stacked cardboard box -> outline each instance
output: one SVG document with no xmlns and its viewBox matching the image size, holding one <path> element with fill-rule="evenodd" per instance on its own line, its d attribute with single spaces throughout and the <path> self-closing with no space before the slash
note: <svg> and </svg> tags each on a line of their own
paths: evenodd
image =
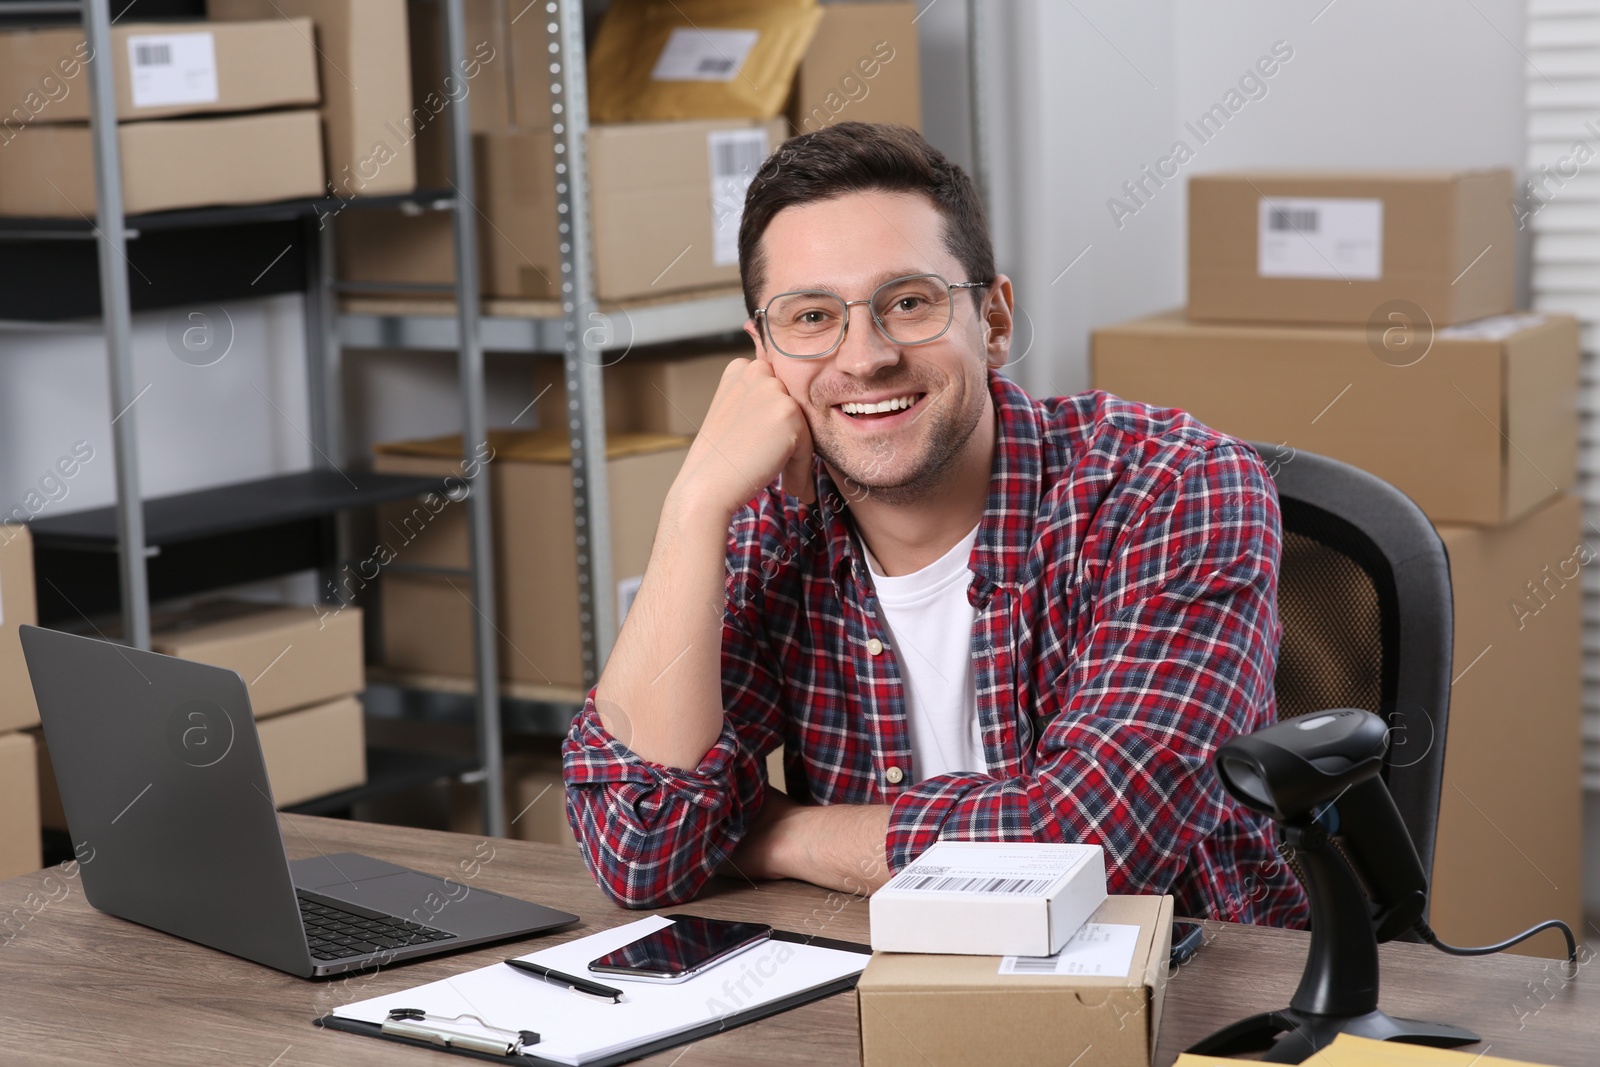
<svg viewBox="0 0 1600 1067">
<path fill-rule="evenodd" d="M 152 651 L 234 670 L 246 683 L 275 803 L 283 807 L 359 785 L 366 781 L 365 745 L 360 691 L 365 687 L 361 610 L 263 604 L 240 601 L 213 601 L 183 612 L 158 615 L 152 620 Z M 48 754 L 40 737 L 39 764 L 43 826 L 67 829 Z"/>
<path fill-rule="evenodd" d="M 1514 313 L 1509 171 L 1486 172 L 1234 174 L 1196 177 L 1190 188 L 1189 308 L 1095 331 L 1092 346 L 1092 384 L 1124 398 L 1181 408 L 1228 434 L 1274 446 L 1279 462 L 1291 462 L 1295 450 L 1324 454 L 1373 472 L 1409 494 L 1435 524 L 1449 552 L 1456 628 L 1444 782 L 1434 865 L 1431 921 L 1442 937 L 1455 943 L 1494 942 L 1548 917 L 1580 921 L 1580 571 L 1597 553 L 1586 544 L 1576 495 L 1578 331 L 1570 316 Z M 1530 941 L 1530 951 L 1559 952 L 1558 935 Z M 1404 744 L 1432 745 L 1438 740 L 1408 729 Z"/>
<path fill-rule="evenodd" d="M 322 149 L 316 105 L 319 96 L 310 20 L 272 16 L 259 22 L 126 24 L 112 28 L 110 61 L 114 70 L 124 207 L 131 213 L 228 203 L 249 203 L 319 195 L 322 190 Z M 96 206 L 86 64 L 89 54 L 80 28 L 14 30 L 0 33 L 0 100 L 18 102 L 0 120 L 0 214 L 78 218 L 92 215 Z"/>
<path fill-rule="evenodd" d="M 583 683 L 570 445 L 563 427 L 533 431 L 491 431 L 489 438 L 500 668 L 504 678 L 532 687 L 556 687 L 562 700 Z M 468 559 L 466 506 L 456 498 L 437 496 L 420 502 L 387 505 L 379 509 L 379 530 L 386 559 L 381 590 L 384 663 L 394 669 L 433 675 L 466 676 L 472 672 L 472 607 L 466 583 L 436 570 L 464 568 Z M 612 566 L 620 615 L 625 613 L 642 576 L 666 493 L 687 453 L 688 439 L 677 434 L 608 433 L 607 474 L 611 507 Z M 373 469 L 388 473 L 459 475 L 462 449 L 459 436 L 378 445 Z"/>
<path fill-rule="evenodd" d="M 432 113 L 415 109 L 411 98 L 406 0 L 207 0 L 208 15 L 223 24 L 247 20 L 313 24 L 316 55 L 323 95 L 321 118 L 327 163 L 325 180 L 318 187 L 343 201 L 352 197 L 407 193 L 417 187 L 417 137 Z M 314 38 L 306 33 L 304 41 L 308 46 Z"/>
<path fill-rule="evenodd" d="M 504 761 L 505 800 L 509 836 L 515 839 L 553 844 L 576 849 L 576 840 L 566 816 L 565 791 L 561 768 L 560 741 L 555 739 L 518 738 L 519 749 L 506 754 Z M 453 832 L 475 834 L 482 829 L 481 787 L 451 782 L 449 799 L 449 827 Z"/>
<path fill-rule="evenodd" d="M 756 168 L 788 135 L 847 119 L 920 125 L 914 3 L 880 3 L 657 3 L 628 1 L 611 5 L 589 59 L 592 126 L 587 139 L 596 297 L 611 302 L 738 284 L 737 233 L 744 192 Z M 504 299 L 549 299 L 557 296 L 560 259 L 556 206 L 557 156 L 543 19 L 516 15 L 499 0 L 468 3 L 469 51 L 482 47 L 474 78 L 456 78 L 455 91 L 471 98 L 483 294 Z M 351 281 L 447 284 L 455 277 L 448 212 L 343 214 L 339 219 L 340 274 Z M 422 5 L 412 21 L 417 100 L 449 97 L 428 5 Z M 443 120 L 419 137 L 423 186 L 446 186 Z"/>
<path fill-rule="evenodd" d="M 20 643 L 19 627 L 37 622 L 31 540 L 28 527 L 18 524 L 0 524 L 0 880 L 39 869 L 41 862 L 39 806 L 34 734 L 28 728 L 37 726 L 39 718 Z"/>
</svg>

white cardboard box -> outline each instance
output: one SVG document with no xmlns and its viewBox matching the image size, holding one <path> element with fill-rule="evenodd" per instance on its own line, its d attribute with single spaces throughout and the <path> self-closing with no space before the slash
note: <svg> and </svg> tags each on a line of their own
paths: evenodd
<svg viewBox="0 0 1600 1067">
<path fill-rule="evenodd" d="M 871 946 L 875 951 L 888 952 L 1045 956 L 1058 952 L 1107 897 L 1104 852 L 1098 845 L 973 842 L 937 842 L 880 889 L 870 899 Z"/>
</svg>

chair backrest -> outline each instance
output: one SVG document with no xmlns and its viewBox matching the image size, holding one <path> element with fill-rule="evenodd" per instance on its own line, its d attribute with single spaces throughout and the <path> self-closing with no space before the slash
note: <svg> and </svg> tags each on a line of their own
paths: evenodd
<svg viewBox="0 0 1600 1067">
<path fill-rule="evenodd" d="M 1448 561 L 1444 544 L 1420 508 L 1395 487 L 1373 475 L 1336 460 L 1280 446 L 1253 443 L 1275 480 L 1283 519 L 1284 540 L 1277 599 L 1283 631 L 1275 683 L 1279 719 L 1335 707 L 1362 707 L 1383 717 L 1392 726 L 1384 777 L 1431 881 L 1445 748 L 1452 661 L 1453 615 Z"/>
</svg>

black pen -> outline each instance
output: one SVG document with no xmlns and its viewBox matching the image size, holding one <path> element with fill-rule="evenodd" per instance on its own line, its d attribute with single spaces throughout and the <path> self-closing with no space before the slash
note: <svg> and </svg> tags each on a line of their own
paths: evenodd
<svg viewBox="0 0 1600 1067">
<path fill-rule="evenodd" d="M 624 991 L 612 987 L 560 972 L 542 965 L 514 958 L 503 961 L 509 966 L 552 983 L 565 986 L 576 993 L 607 1000 L 613 1003 L 620 1002 Z"/>
</svg>

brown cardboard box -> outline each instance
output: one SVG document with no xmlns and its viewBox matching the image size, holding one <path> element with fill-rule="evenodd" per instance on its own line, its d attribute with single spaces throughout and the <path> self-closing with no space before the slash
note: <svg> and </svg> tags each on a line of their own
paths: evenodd
<svg viewBox="0 0 1600 1067">
<path fill-rule="evenodd" d="M 149 119 L 186 114 L 250 111 L 268 108 L 314 106 L 320 101 L 311 20 L 274 18 L 266 21 L 230 23 L 187 22 L 129 23 L 112 26 L 111 40 L 118 119 Z M 85 122 L 90 117 L 90 94 L 82 58 L 88 54 L 82 31 L 76 27 L 0 31 L 0 100 L 16 104 L 0 121 L 0 140 L 7 140 L 15 129 L 33 122 Z M 138 38 L 139 57 L 158 58 L 147 50 L 165 45 L 164 63 L 141 66 L 137 93 L 132 75 L 130 38 Z"/>
<path fill-rule="evenodd" d="M 824 3 L 822 20 L 798 68 L 788 115 L 794 134 L 814 131 L 838 121 L 855 121 L 899 124 L 921 129 L 919 50 L 916 26 L 917 4 L 906 2 Z"/>
<path fill-rule="evenodd" d="M 507 754 L 504 766 L 508 835 L 514 839 L 561 845 L 576 848 L 576 839 L 566 816 L 565 791 L 561 768 L 560 741 L 551 741 L 546 752 L 523 751 Z M 480 786 L 451 782 L 449 829 L 457 833 L 478 834 L 482 827 Z"/>
<path fill-rule="evenodd" d="M 217 601 L 188 612 L 153 620 L 152 649 L 159 653 L 231 669 L 239 673 L 248 687 L 252 708 L 258 718 L 363 690 L 364 676 L 361 610 L 355 607 L 337 608 L 268 605 L 234 601 Z"/>
<path fill-rule="evenodd" d="M 36 773 L 35 741 L 32 733 L 21 732 L 0 735 L 0 880 L 39 870 L 42 864 L 40 832 L 39 788 Z"/>
<path fill-rule="evenodd" d="M 1366 324 L 1375 320 L 1388 325 L 1388 311 L 1399 310 L 1422 322 L 1417 308 L 1438 327 L 1511 311 L 1515 305 L 1511 171 L 1499 168 L 1485 171 L 1351 172 L 1336 171 L 1256 172 L 1197 175 L 1189 183 L 1189 315 L 1195 319 Z M 1298 199 L 1333 199 L 1337 204 L 1297 204 Z M 1393 301 L 1406 301 L 1411 307 L 1389 308 Z M 1273 207 L 1288 212 L 1273 219 Z"/>
<path fill-rule="evenodd" d="M 783 138 L 783 120 L 762 124 L 740 120 L 660 122 L 590 128 L 588 142 L 596 294 L 600 300 L 615 301 L 739 283 L 736 241 L 744 189 L 758 165 Z M 546 130 L 520 130 L 474 136 L 483 294 L 506 299 L 547 299 L 555 296 L 560 264 L 555 201 L 553 136 Z M 449 216 L 440 212 L 408 217 L 395 210 L 340 213 L 340 276 L 347 281 L 397 281 L 449 284 L 454 278 Z M 720 147 L 718 182 L 713 184 L 713 141 Z"/>
<path fill-rule="evenodd" d="M 31 534 L 24 524 L 0 524 L 0 733 L 37 726 L 39 717 L 30 678 L 23 655 L 19 637 L 19 626 L 37 622 Z"/>
<path fill-rule="evenodd" d="M 823 16 L 814 0 L 613 0 L 597 32 L 588 62 L 588 88 L 592 120 L 597 123 L 627 123 L 691 119 L 725 118 L 772 119 L 782 112 L 796 70 Z"/>
<path fill-rule="evenodd" d="M 560 274 L 553 178 L 553 136 L 547 131 L 508 131 L 473 136 L 481 293 L 487 296 L 515 299 L 547 299 L 556 294 L 552 279 Z M 351 282 L 400 282 L 450 285 L 455 281 L 453 219 L 449 211 L 415 213 L 394 209 L 341 212 L 336 221 L 340 279 Z"/>
<path fill-rule="evenodd" d="M 237 116 L 122 123 L 119 127 L 124 207 L 128 214 L 221 204 L 244 204 L 320 195 L 323 191 L 321 143 L 317 111 L 286 111 Z M 35 124 L 22 130 L 0 150 L 0 215 L 80 218 L 94 213 L 96 204 L 90 128 L 81 124 Z"/>
<path fill-rule="evenodd" d="M 649 353 L 633 352 L 603 370 L 606 426 L 609 431 L 664 433 L 693 437 L 700 429 L 729 361 L 753 356 L 749 346 L 712 352 L 678 349 Z M 541 428 L 566 425 L 567 399 L 563 366 L 557 359 L 536 362 L 534 372 L 535 409 Z"/>
<path fill-rule="evenodd" d="M 531 432 L 491 431 L 489 440 L 496 453 L 491 464 L 501 676 L 529 684 L 574 687 L 583 685 L 570 457 L 565 430 L 559 428 Z M 463 567 L 467 561 L 467 509 L 457 502 L 436 505 L 391 504 L 379 508 L 379 530 L 394 560 L 385 566 L 381 595 L 385 663 L 400 670 L 465 676 L 472 671 L 472 610 L 468 588 L 459 578 L 404 572 L 406 566 Z M 644 572 L 664 498 L 686 454 L 687 439 L 657 434 L 612 434 L 607 441 L 613 574 L 622 600 Z M 378 445 L 373 468 L 379 472 L 448 474 L 459 469 L 459 437 Z"/>
<path fill-rule="evenodd" d="M 1448 525 L 1438 527 L 1449 554 L 1455 622 L 1445 770 L 1435 856 L 1430 922 L 1443 939 L 1456 945 L 1497 942 L 1547 918 L 1562 918 L 1577 931 L 1582 920 L 1581 651 L 1581 570 L 1600 555 L 1600 541 L 1583 528 L 1581 502 L 1575 495 L 1565 494 L 1515 523 L 1495 529 Z M 1566 952 L 1560 934 L 1552 930 L 1516 948 L 1516 952 L 1557 956 Z M 1408 728 L 1405 745 L 1433 743 Z"/>
<path fill-rule="evenodd" d="M 943 1067 L 996 1063 L 1072 1063 L 1092 1046 L 1092 1062 L 1100 1067 L 1149 1067 L 1156 1046 L 1170 953 L 1173 898 L 1162 896 L 1111 896 L 1089 921 L 1141 926 L 1128 977 L 999 975 L 1000 957 L 874 953 L 857 986 L 862 1046 L 862 1067 L 900 1067 L 912 1063 Z"/>
<path fill-rule="evenodd" d="M 275 805 L 282 808 L 366 783 L 364 728 L 361 701 L 348 696 L 260 721 L 256 725 Z"/>
<path fill-rule="evenodd" d="M 342 198 L 410 192 L 416 185 L 415 124 L 411 94 L 406 0 L 208 0 L 208 11 L 213 19 L 235 21 L 307 16 L 315 21 L 324 105 L 328 190 Z"/>
<path fill-rule="evenodd" d="M 601 299 L 618 300 L 686 289 L 738 284 L 737 235 L 745 188 L 762 161 L 784 139 L 784 121 L 709 120 L 680 122 L 657 122 L 593 127 L 588 136 L 596 290 Z M 755 132 L 765 129 L 765 141 Z"/>
<path fill-rule="evenodd" d="M 434 119 L 417 125 L 417 178 L 419 189 L 447 188 L 450 175 L 448 100 L 459 99 L 465 88 L 473 133 L 506 133 L 521 130 L 547 130 L 552 121 L 547 30 L 536 8 L 502 0 L 469 0 L 466 4 L 466 68 L 446 77 L 438 0 L 418 0 L 409 5 L 414 108 L 423 108 Z"/>
<path fill-rule="evenodd" d="M 1435 522 L 1499 524 L 1526 514 L 1557 492 L 1573 486 L 1576 480 L 1578 339 L 1576 321 L 1563 315 L 1511 316 L 1434 332 L 1429 349 L 1420 340 L 1398 353 L 1361 328 L 1214 324 L 1184 321 L 1180 313 L 1170 313 L 1094 331 L 1091 360 L 1093 385 L 1127 399 L 1185 409 L 1212 427 L 1249 440 L 1288 446 L 1338 458 L 1382 477 L 1412 497 Z"/>
</svg>

